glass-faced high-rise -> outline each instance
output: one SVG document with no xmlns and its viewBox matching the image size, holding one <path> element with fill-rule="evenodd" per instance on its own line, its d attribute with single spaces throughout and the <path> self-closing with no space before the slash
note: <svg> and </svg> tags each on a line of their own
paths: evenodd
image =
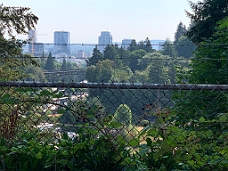
<svg viewBox="0 0 228 171">
<path fill-rule="evenodd" d="M 70 55 L 70 33 L 66 31 L 55 31 L 54 34 L 54 53 L 64 53 L 68 55 Z"/>
<path fill-rule="evenodd" d="M 110 32 L 106 31 L 102 31 L 101 34 L 98 39 L 98 48 L 102 53 L 107 45 L 111 45 L 112 43 L 112 36 Z"/>
</svg>

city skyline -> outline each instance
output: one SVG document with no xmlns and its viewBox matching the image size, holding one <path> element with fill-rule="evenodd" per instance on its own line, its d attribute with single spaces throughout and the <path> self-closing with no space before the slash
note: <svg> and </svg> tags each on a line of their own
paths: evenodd
<svg viewBox="0 0 228 171">
<path fill-rule="evenodd" d="M 124 39 L 134 39 L 137 41 L 145 40 L 146 36 L 151 40 L 163 40 L 167 38 L 174 40 L 174 34 L 179 23 L 181 20 L 188 28 L 190 21 L 186 16 L 185 10 L 190 11 L 190 6 L 187 0 L 165 0 L 153 1 L 149 0 L 135 1 L 133 2 L 129 0 L 122 1 L 118 0 L 114 1 L 100 0 L 99 3 L 91 0 L 75 1 L 71 0 L 63 1 L 58 0 L 54 1 L 46 1 L 42 0 L 38 1 L 16 0 L 3 0 L 3 6 L 16 6 L 29 7 L 33 13 L 39 17 L 38 25 L 36 25 L 37 35 L 37 42 L 52 43 L 54 39 L 53 35 L 54 31 L 65 30 L 71 33 L 71 43 L 91 43 L 98 44 L 98 37 L 102 31 L 108 31 L 112 33 L 113 38 L 113 42 L 120 42 Z M 23 39 L 27 39 L 27 36 L 19 35 L 18 38 Z M 192 0 L 193 2 L 197 2 L 197 0 Z"/>
</svg>

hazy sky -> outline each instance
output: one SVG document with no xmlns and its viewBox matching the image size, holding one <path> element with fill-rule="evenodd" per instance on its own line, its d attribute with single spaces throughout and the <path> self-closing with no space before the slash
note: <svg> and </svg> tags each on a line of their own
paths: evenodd
<svg viewBox="0 0 228 171">
<path fill-rule="evenodd" d="M 40 18 L 36 27 L 37 31 L 37 36 L 38 42 L 53 43 L 53 39 L 54 31 L 59 31 L 63 30 L 70 31 L 71 43 L 98 43 L 98 37 L 102 31 L 110 31 L 113 37 L 113 42 L 120 42 L 124 39 L 136 39 L 137 41 L 144 40 L 147 36 L 150 39 L 163 39 L 170 38 L 172 41 L 178 24 L 181 21 L 188 27 L 190 20 L 186 16 L 185 10 L 190 11 L 188 0 L 95 0 L 20 0 L 3 0 L 3 6 L 17 6 L 30 7 L 32 12 Z M 27 36 L 20 36 L 17 38 L 27 38 Z M 196 2 L 199 0 L 192 0 L 192 2 Z"/>
</svg>

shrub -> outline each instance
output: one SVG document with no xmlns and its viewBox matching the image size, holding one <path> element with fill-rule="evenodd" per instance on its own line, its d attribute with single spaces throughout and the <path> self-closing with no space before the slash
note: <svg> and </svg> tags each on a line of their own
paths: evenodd
<svg viewBox="0 0 228 171">
<path fill-rule="evenodd" d="M 131 125 L 132 121 L 132 113 L 130 108 L 125 104 L 120 104 L 115 113 L 113 117 L 113 121 L 119 122 L 123 124 L 124 126 L 128 126 Z"/>
</svg>

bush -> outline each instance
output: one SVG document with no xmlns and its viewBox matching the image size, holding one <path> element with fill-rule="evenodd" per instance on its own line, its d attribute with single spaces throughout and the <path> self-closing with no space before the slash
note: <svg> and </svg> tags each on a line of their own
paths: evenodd
<svg viewBox="0 0 228 171">
<path fill-rule="evenodd" d="M 132 121 L 132 113 L 130 108 L 125 104 L 120 104 L 115 113 L 113 117 L 113 121 L 119 122 L 123 124 L 124 126 L 128 126 L 131 125 Z"/>
</svg>

